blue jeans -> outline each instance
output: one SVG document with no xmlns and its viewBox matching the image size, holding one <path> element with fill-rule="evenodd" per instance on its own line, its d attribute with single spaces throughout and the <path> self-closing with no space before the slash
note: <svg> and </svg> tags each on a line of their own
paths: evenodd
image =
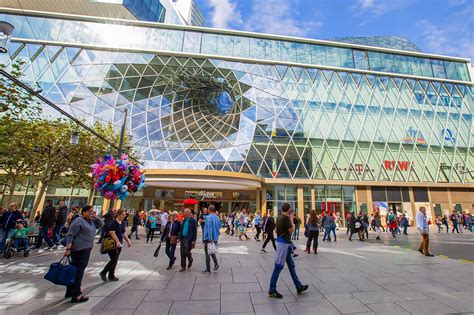
<svg viewBox="0 0 474 315">
<path fill-rule="evenodd" d="M 302 286 L 301 282 L 300 282 L 296 273 L 296 268 L 294 260 L 292 256 L 292 252 L 291 250 L 287 250 L 286 261 L 285 259 L 287 266 L 288 264 L 289 271 L 295 286 L 298 290 Z M 279 276 L 280 272 L 283 270 L 284 264 L 275 264 L 275 265 L 271 278 L 270 283 L 270 287 L 269 292 L 272 293 L 277 291 L 277 283 Z M 278 244 L 277 249 L 277 251 L 279 251 L 279 247 L 283 244 Z M 291 246 L 291 244 L 290 244 L 286 244 L 284 245 Z"/>
<path fill-rule="evenodd" d="M 53 243 L 57 245 L 59 245 L 61 240 L 61 231 L 64 225 L 60 225 L 62 226 L 55 226 L 53 230 Z"/>
<path fill-rule="evenodd" d="M 49 247 L 53 247 L 54 245 L 48 234 L 49 227 L 41 227 L 40 231 L 39 232 L 38 243 L 36 244 L 36 248 L 40 248 L 42 244 L 43 239 L 46 241 Z"/>
<path fill-rule="evenodd" d="M 17 251 L 19 250 L 20 244 L 24 244 L 23 245 L 25 249 L 25 250 L 29 248 L 29 240 L 26 238 L 20 238 L 18 239 L 14 239 L 14 246 Z"/>
<path fill-rule="evenodd" d="M 169 259 L 169 267 L 172 267 L 176 258 L 174 257 L 177 244 L 172 245 L 169 238 L 168 237 L 166 241 L 165 252 Z"/>
</svg>

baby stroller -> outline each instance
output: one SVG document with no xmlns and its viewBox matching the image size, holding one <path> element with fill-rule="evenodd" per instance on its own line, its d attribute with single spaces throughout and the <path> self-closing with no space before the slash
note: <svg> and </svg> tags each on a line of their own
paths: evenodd
<svg viewBox="0 0 474 315">
<path fill-rule="evenodd" d="M 25 243 L 21 242 L 18 249 L 18 252 L 16 251 L 14 243 L 14 239 L 12 237 L 13 231 L 12 229 L 7 237 L 7 238 L 4 249 L 4 258 L 8 259 L 12 257 L 13 255 L 18 254 L 18 255 L 23 252 L 23 257 L 28 257 L 29 255 L 29 248 L 27 249 L 24 244 Z M 22 224 L 26 227 L 28 223 L 24 220 L 18 220 L 17 223 L 21 223 Z"/>
</svg>

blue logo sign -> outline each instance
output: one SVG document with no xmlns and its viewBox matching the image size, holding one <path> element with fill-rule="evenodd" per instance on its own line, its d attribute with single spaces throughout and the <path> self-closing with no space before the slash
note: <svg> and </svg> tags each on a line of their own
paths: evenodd
<svg viewBox="0 0 474 315">
<path fill-rule="evenodd" d="M 448 128 L 444 128 L 446 129 L 442 129 L 441 134 L 443 136 L 444 140 L 452 142 L 454 145 L 456 141 L 456 140 L 454 136 L 453 137 L 453 132 Z"/>
</svg>

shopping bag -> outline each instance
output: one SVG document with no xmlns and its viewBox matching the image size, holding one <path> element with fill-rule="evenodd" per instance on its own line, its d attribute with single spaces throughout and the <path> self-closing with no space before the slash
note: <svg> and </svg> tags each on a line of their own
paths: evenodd
<svg viewBox="0 0 474 315">
<path fill-rule="evenodd" d="M 156 249 L 154 253 L 154 257 L 158 257 L 160 249 L 161 249 L 161 242 Z"/>
<path fill-rule="evenodd" d="M 218 249 L 217 245 L 213 242 L 210 242 L 208 245 L 208 253 L 210 254 L 214 254 L 218 253 Z"/>
<path fill-rule="evenodd" d="M 47 273 L 45 274 L 44 279 L 45 279 L 55 284 L 60 285 L 67 286 L 75 284 L 76 280 L 76 275 L 77 267 L 70 264 L 70 257 L 64 256 L 60 261 L 55 263 L 51 264 L 49 269 Z"/>
<path fill-rule="evenodd" d="M 103 240 L 101 244 L 100 252 L 101 254 L 105 254 L 109 252 L 110 251 L 115 250 L 117 247 L 117 245 L 114 239 L 110 236 L 106 236 Z"/>
</svg>

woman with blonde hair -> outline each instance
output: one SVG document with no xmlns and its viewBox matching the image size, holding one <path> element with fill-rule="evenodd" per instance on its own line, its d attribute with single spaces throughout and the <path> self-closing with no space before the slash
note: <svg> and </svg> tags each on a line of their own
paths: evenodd
<svg viewBox="0 0 474 315">
<path fill-rule="evenodd" d="M 310 253 L 311 251 L 311 243 L 313 243 L 313 250 L 314 254 L 317 254 L 318 242 L 319 233 L 320 225 L 320 221 L 318 216 L 316 210 L 312 210 L 306 222 L 306 232 L 305 234 L 308 238 L 305 252 Z"/>
</svg>

